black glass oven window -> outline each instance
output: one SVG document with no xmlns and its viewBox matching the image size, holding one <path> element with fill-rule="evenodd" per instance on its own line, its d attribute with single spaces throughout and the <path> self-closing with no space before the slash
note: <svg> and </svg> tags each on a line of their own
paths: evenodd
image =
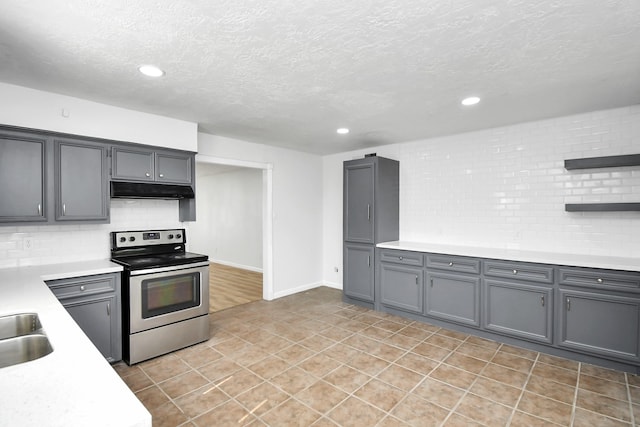
<svg viewBox="0 0 640 427">
<path fill-rule="evenodd" d="M 195 273 L 179 274 L 163 277 L 143 280 L 141 288 L 142 294 L 142 316 L 144 319 L 164 314 L 199 306 L 201 298 L 200 291 L 200 274 L 196 272 Z"/>
</svg>

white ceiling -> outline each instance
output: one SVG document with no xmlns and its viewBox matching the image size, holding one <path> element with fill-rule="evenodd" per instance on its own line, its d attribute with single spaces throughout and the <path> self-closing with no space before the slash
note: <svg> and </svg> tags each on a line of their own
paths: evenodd
<svg viewBox="0 0 640 427">
<path fill-rule="evenodd" d="M 0 81 L 197 122 L 200 131 L 322 154 L 443 135 L 556 116 L 640 103 L 640 0 L 434 0 L 177 0 L 173 1 L 151 0 L 31 0 L 0 2 Z M 153 62 L 167 72 L 156 81 L 138 74 L 137 65 Z M 474 93 L 483 99 L 476 107 L 462 107 L 459 100 Z M 347 126 L 352 132 L 345 136 L 335 134 L 336 127 Z"/>
</svg>

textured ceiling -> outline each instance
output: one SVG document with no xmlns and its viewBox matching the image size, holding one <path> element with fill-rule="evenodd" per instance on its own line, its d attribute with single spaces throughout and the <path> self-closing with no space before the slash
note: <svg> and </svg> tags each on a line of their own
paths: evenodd
<svg viewBox="0 0 640 427">
<path fill-rule="evenodd" d="M 0 81 L 197 122 L 200 131 L 322 154 L 462 132 L 537 119 L 640 103 L 640 0 L 521 0 L 501 1 L 479 0 L 324 0 L 140 0 L 135 2 L 120 0 L 31 0 L 0 2 Z M 137 73 L 138 64 L 155 63 L 167 72 L 163 78 L 152 80 Z M 483 98 L 476 107 L 462 108 L 459 100 L 472 93 Z M 336 127 L 350 127 L 350 135 L 336 135 Z"/>
</svg>

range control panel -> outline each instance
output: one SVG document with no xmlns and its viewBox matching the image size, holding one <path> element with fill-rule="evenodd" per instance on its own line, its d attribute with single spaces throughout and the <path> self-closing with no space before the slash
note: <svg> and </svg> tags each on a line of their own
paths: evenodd
<svg viewBox="0 0 640 427">
<path fill-rule="evenodd" d="M 112 248 L 124 248 L 168 244 L 180 244 L 186 242 L 185 229 L 170 229 L 166 230 L 131 231 L 117 232 L 112 232 Z"/>
</svg>

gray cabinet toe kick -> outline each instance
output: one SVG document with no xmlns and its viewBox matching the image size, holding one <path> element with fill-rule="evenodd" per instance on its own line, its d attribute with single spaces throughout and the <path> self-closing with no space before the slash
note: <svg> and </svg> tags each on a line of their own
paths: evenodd
<svg viewBox="0 0 640 427">
<path fill-rule="evenodd" d="M 353 302 L 377 310 L 529 349 L 571 359 L 640 374 L 640 272 L 532 263 L 420 252 L 376 247 L 374 272 L 368 264 L 350 280 L 356 284 L 359 277 L 366 284 L 374 274 L 375 285 L 373 289 L 360 285 L 361 292 Z M 348 253 L 356 248 L 344 247 L 348 257 L 358 257 Z"/>
</svg>

